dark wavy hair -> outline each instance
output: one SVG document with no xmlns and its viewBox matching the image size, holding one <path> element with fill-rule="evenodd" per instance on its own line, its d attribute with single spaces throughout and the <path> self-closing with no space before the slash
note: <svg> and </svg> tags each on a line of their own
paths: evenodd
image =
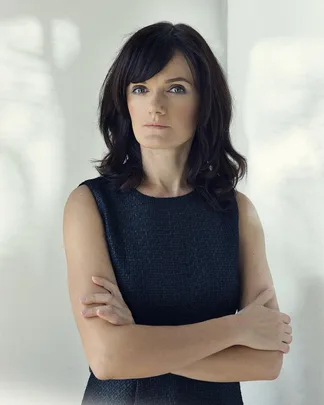
<svg viewBox="0 0 324 405">
<path fill-rule="evenodd" d="M 193 75 L 200 102 L 196 129 L 187 161 L 187 183 L 191 186 L 215 209 L 227 209 L 220 203 L 232 201 L 237 183 L 247 172 L 247 159 L 234 150 L 231 142 L 229 129 L 232 115 L 232 99 L 224 73 L 217 59 L 203 37 L 190 26 L 182 23 L 174 24 L 163 21 L 145 27 L 133 33 L 120 50 L 110 68 L 100 89 L 99 114 L 99 127 L 109 151 L 101 160 L 93 160 L 100 164 L 95 167 L 100 175 L 112 182 L 116 188 L 122 191 L 138 187 L 145 177 L 142 162 L 140 146 L 133 133 L 131 120 L 127 105 L 126 92 L 128 84 L 146 81 L 161 71 L 178 51 L 185 57 Z"/>
</svg>

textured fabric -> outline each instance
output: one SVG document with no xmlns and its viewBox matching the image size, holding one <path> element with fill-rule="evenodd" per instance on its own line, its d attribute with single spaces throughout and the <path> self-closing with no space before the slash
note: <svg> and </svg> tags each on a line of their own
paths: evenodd
<svg viewBox="0 0 324 405">
<path fill-rule="evenodd" d="M 240 282 L 238 266 L 238 212 L 236 200 L 232 210 L 224 213 L 214 211 L 200 196 L 196 191 L 180 197 L 159 198 L 147 196 L 134 189 L 127 191 L 114 190 L 107 180 L 100 176 L 80 183 L 87 185 L 95 198 L 104 226 L 107 244 L 118 285 L 124 299 L 132 313 L 136 324 L 155 325 L 180 325 L 196 323 L 235 313 L 239 305 L 240 291 Z M 98 380 L 89 367 L 90 375 L 81 405 L 97 404 L 131 405 L 243 405 L 239 383 L 220 383 L 195 380 L 169 373 L 155 377 L 119 380 Z"/>
</svg>

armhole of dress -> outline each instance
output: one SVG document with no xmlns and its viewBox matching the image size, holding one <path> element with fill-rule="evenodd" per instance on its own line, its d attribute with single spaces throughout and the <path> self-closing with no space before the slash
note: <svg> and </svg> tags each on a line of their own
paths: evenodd
<svg viewBox="0 0 324 405">
<path fill-rule="evenodd" d="M 86 185 L 90 191 L 93 196 L 100 214 L 101 218 L 102 222 L 103 221 L 103 217 L 100 205 L 99 203 L 100 199 L 98 198 L 98 194 L 95 190 L 94 188 L 88 180 L 86 180 L 82 182 L 77 186 L 79 187 L 82 185 Z M 89 364 L 88 365 L 88 369 L 91 376 L 93 373 L 91 368 Z"/>
<path fill-rule="evenodd" d="M 102 205 L 102 200 L 100 197 L 99 192 L 93 185 L 89 180 L 86 180 L 81 183 L 80 183 L 78 187 L 79 187 L 82 185 L 86 185 L 92 194 L 97 206 L 99 212 L 102 220 L 104 220 L 104 208 Z"/>
</svg>

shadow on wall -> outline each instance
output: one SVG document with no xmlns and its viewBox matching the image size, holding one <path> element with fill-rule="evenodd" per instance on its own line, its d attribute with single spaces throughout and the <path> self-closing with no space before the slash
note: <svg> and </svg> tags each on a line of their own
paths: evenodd
<svg viewBox="0 0 324 405">
<path fill-rule="evenodd" d="M 243 124 L 249 144 L 249 183 L 246 192 L 255 204 L 261 217 L 266 235 L 267 254 L 282 311 L 291 314 L 294 340 L 290 352 L 285 358 L 280 378 L 275 381 L 255 384 L 245 393 L 254 405 L 261 396 L 266 404 L 287 405 L 324 405 L 324 379 L 323 370 L 324 352 L 321 348 L 321 341 L 324 336 L 324 324 L 321 320 L 321 307 L 324 303 L 324 281 L 322 267 L 324 246 L 323 241 L 324 218 L 322 214 L 324 159 L 323 131 L 324 127 L 323 85 L 324 49 L 323 42 L 313 37 L 277 37 L 260 39 L 249 53 L 249 64 L 244 99 Z"/>
<path fill-rule="evenodd" d="M 35 403 L 40 401 L 47 404 L 80 403 L 88 375 L 87 364 L 76 329 L 69 303 L 62 235 L 63 208 L 69 191 L 91 172 L 96 176 L 96 172 L 91 168 L 90 159 L 98 156 L 94 149 L 104 143 L 96 129 L 95 120 L 99 88 L 113 56 L 112 50 L 122 41 L 122 33 L 130 31 L 129 22 L 120 19 L 120 7 L 109 7 L 106 2 L 98 1 L 94 11 L 93 4 L 85 3 L 76 7 L 59 0 L 54 4 L 43 4 L 39 2 L 23 2 L 8 4 L 1 10 L 0 30 L 1 78 L 0 98 L 1 120 L 0 159 L 0 188 L 2 213 L 0 231 L 0 264 L 2 280 L 0 293 L 9 310 L 1 313 L 0 378 L 7 388 L 0 391 L 0 403 Z M 106 35 L 110 31 L 117 35 Z"/>
</svg>

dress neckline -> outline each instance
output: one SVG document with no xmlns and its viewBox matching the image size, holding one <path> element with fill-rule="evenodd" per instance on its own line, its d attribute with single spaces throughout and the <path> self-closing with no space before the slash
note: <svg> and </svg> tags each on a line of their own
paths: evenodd
<svg viewBox="0 0 324 405">
<path fill-rule="evenodd" d="M 157 201 L 155 202 L 159 202 L 166 201 L 164 202 L 175 201 L 181 201 L 185 200 L 189 198 L 194 194 L 196 190 L 194 189 L 188 193 L 185 194 L 180 196 L 159 197 L 147 195 L 141 192 L 135 188 L 133 188 L 132 191 L 134 194 L 142 200 L 146 200 L 152 202 Z"/>
</svg>

